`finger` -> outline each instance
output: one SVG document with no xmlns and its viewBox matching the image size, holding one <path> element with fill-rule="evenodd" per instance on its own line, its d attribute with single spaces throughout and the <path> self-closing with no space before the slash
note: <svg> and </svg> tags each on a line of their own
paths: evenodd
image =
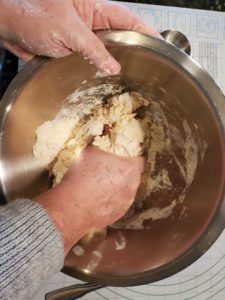
<svg viewBox="0 0 225 300">
<path fill-rule="evenodd" d="M 93 145 L 89 146 L 82 152 L 88 152 L 92 153 L 92 155 L 96 156 L 100 155 L 101 157 L 104 153 L 104 155 L 108 155 L 109 158 L 110 156 L 120 158 L 122 162 L 123 161 L 129 162 L 129 166 L 130 165 L 132 164 L 131 168 L 137 170 L 142 174 L 147 168 L 147 162 L 145 158 L 141 156 L 137 157 L 126 157 L 118 156 L 114 154 L 106 152 L 102 150 L 95 146 L 91 146 Z M 128 173 L 130 172 L 129 170 Z"/>
<path fill-rule="evenodd" d="M 84 22 L 87 26 L 88 28 L 92 29 L 93 21 L 93 14 L 95 6 L 96 0 L 90 0 L 86 1 L 82 0 L 73 0 L 75 8 L 77 12 L 80 17 Z"/>
<path fill-rule="evenodd" d="M 77 28 L 77 31 L 80 32 L 80 36 L 73 34 L 69 36 L 70 40 L 71 46 L 70 46 L 73 51 L 79 51 L 83 56 L 87 58 L 99 69 L 108 73 L 114 74 L 118 74 L 121 68 L 120 64 L 118 63 L 106 49 L 104 45 L 96 35 L 86 26 L 81 19 L 79 23 L 79 28 Z"/>
<path fill-rule="evenodd" d="M 37 49 L 37 45 L 36 47 L 27 47 L 32 49 L 32 52 L 26 49 L 26 44 L 23 48 L 23 45 L 17 45 L 10 41 L 2 40 L 1 41 L 1 46 L 9 51 L 14 54 L 21 59 L 26 62 L 30 61 L 35 55 L 35 54 L 42 55 L 50 57 L 54 57 L 58 58 L 67 56 L 73 53 L 73 51 L 72 50 L 67 48 L 63 42 L 64 41 L 58 40 L 60 39 L 52 35 L 51 39 L 52 45 L 47 48 L 40 51 L 40 49 Z"/>
<path fill-rule="evenodd" d="M 94 17 L 93 26 L 93 30 L 104 29 L 118 29 L 131 30 L 156 37 L 162 39 L 162 37 L 159 32 L 143 23 L 138 17 L 133 15 L 131 11 L 127 8 L 119 4 L 108 1 L 100 0 L 96 0 L 95 12 Z"/>
<path fill-rule="evenodd" d="M 21 59 L 25 61 L 27 61 L 31 60 L 34 56 L 35 55 L 31 53 L 16 45 L 15 45 L 12 43 L 8 41 L 3 41 L 2 44 L 4 48 L 5 48 L 15 55 Z"/>
<path fill-rule="evenodd" d="M 123 158 L 125 159 L 132 165 L 132 169 L 137 171 L 141 174 L 146 170 L 147 164 L 146 159 L 144 157 L 140 156 L 138 157 L 127 157 Z"/>
<path fill-rule="evenodd" d="M 145 158 L 143 157 L 139 157 L 135 158 L 135 161 L 137 169 L 139 170 L 141 174 L 146 170 L 147 163 Z"/>
</svg>

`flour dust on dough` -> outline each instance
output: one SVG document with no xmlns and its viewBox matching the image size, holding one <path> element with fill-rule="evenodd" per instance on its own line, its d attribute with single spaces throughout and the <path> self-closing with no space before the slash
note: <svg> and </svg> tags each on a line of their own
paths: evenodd
<svg viewBox="0 0 225 300">
<path fill-rule="evenodd" d="M 105 151 L 121 156 L 125 156 L 136 157 L 142 155 L 145 137 L 144 120 L 137 118 L 135 111 L 141 107 L 147 107 L 150 102 L 143 98 L 141 94 L 136 92 L 131 92 L 113 96 L 109 99 L 105 105 L 100 104 L 95 106 L 90 113 L 81 118 L 71 131 L 71 134 L 63 149 L 58 154 L 56 158 L 51 165 L 50 170 L 54 178 L 54 183 L 58 184 L 62 179 L 72 162 L 84 148 L 91 144 Z"/>
</svg>

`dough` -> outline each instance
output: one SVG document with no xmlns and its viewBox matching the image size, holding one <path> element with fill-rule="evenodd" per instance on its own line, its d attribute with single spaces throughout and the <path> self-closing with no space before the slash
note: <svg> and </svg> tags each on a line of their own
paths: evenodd
<svg viewBox="0 0 225 300">
<path fill-rule="evenodd" d="M 125 93 L 111 97 L 106 104 L 102 104 L 95 107 L 90 114 L 86 115 L 73 129 L 71 135 L 64 148 L 58 155 L 50 167 L 50 171 L 54 178 L 54 184 L 58 184 L 62 179 L 72 162 L 77 156 L 81 150 L 91 144 L 96 146 L 105 151 L 121 156 L 126 156 L 135 157 L 142 155 L 146 132 L 144 129 L 144 120 L 138 119 L 136 112 L 139 107 L 147 107 L 149 103 L 139 92 L 132 92 L 130 93 Z"/>
</svg>

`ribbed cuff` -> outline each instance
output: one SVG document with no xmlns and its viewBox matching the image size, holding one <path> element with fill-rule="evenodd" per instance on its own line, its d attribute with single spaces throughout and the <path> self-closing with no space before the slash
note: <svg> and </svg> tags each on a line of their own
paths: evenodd
<svg viewBox="0 0 225 300">
<path fill-rule="evenodd" d="M 57 272 L 63 267 L 64 259 L 64 251 L 62 238 L 51 220 L 44 209 L 39 204 L 27 199 L 20 199 L 0 208 L 0 299 L 4 300 L 25 299 L 31 299 L 33 295 L 41 284 L 48 280 L 50 276 Z"/>
</svg>

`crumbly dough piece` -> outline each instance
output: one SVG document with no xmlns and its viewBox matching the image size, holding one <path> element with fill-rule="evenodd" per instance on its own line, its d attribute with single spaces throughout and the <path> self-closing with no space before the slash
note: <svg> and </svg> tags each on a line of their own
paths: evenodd
<svg viewBox="0 0 225 300">
<path fill-rule="evenodd" d="M 57 156 L 49 168 L 51 173 L 54 177 L 54 184 L 59 184 L 72 162 L 78 156 L 79 152 L 89 145 L 92 144 L 103 150 L 117 155 L 135 157 L 141 155 L 143 152 L 143 148 L 146 132 L 144 129 L 145 121 L 138 118 L 137 119 L 136 110 L 141 107 L 147 107 L 149 103 L 139 92 L 133 92 L 129 93 L 124 93 L 120 95 L 116 95 L 110 98 L 105 105 L 103 104 L 94 107 L 91 114 L 85 116 L 73 129 L 71 135 L 64 148 Z"/>
</svg>

